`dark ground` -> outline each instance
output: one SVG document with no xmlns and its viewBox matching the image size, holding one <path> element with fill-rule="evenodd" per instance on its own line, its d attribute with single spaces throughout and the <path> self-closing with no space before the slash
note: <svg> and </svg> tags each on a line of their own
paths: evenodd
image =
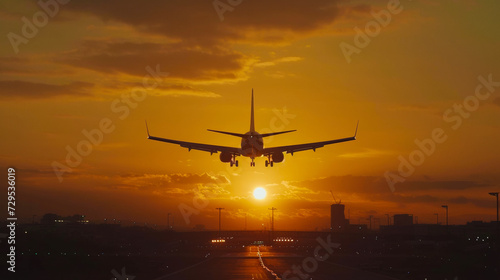
<svg viewBox="0 0 500 280">
<path fill-rule="evenodd" d="M 16 273 L 7 272 L 6 258 L 7 242 L 1 242 L 3 270 L 0 274 L 0 279 L 69 279 L 82 280 L 105 279 L 129 280 L 192 279 L 276 279 L 272 272 L 281 277 L 287 271 L 291 272 L 282 279 L 448 279 L 500 279 L 500 252 L 494 234 L 484 233 L 473 235 L 469 232 L 444 236 L 384 235 L 379 232 L 367 232 L 341 235 L 331 234 L 333 240 L 342 245 L 329 254 L 327 260 L 314 263 L 315 249 L 318 245 L 316 238 L 320 237 L 325 240 L 330 233 L 314 232 L 303 234 L 312 236 L 290 243 L 275 242 L 272 246 L 251 245 L 248 240 L 231 239 L 222 244 L 212 245 L 210 241 L 214 233 L 181 233 L 169 231 L 159 231 L 144 227 L 122 227 L 113 225 L 35 226 L 19 226 L 16 232 Z M 293 267 L 300 268 L 299 272 L 293 272 Z M 325 254 L 326 250 L 320 249 L 320 255 Z M 266 235 L 260 232 L 258 238 Z M 260 253 L 263 264 L 259 260 Z"/>
</svg>

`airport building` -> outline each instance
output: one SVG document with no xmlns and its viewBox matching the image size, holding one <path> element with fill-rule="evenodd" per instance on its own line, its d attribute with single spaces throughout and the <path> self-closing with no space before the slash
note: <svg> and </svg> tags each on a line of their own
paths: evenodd
<svg viewBox="0 0 500 280">
<path fill-rule="evenodd" d="M 413 225 L 413 215 L 411 214 L 395 214 L 393 218 L 394 224 L 394 226 L 409 226 Z"/>
<path fill-rule="evenodd" d="M 343 204 L 338 203 L 336 204 L 332 204 L 331 207 L 331 230 L 334 231 L 341 231 L 347 229 L 347 228 L 349 224 L 349 220 L 345 218 L 345 212 L 344 214 L 345 209 L 345 205 Z"/>
</svg>

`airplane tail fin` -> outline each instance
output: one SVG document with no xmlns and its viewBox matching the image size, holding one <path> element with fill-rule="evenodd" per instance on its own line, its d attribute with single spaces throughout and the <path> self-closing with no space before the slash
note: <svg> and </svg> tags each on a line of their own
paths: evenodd
<svg viewBox="0 0 500 280">
<path fill-rule="evenodd" d="M 262 137 L 267 137 L 275 135 L 287 133 L 297 131 L 295 130 L 289 130 L 289 131 L 273 132 L 274 133 L 261 134 Z"/>
<path fill-rule="evenodd" d="M 252 89 L 251 106 L 251 113 L 250 128 L 250 132 L 255 132 L 254 119 L 254 100 L 253 89 Z"/>
</svg>

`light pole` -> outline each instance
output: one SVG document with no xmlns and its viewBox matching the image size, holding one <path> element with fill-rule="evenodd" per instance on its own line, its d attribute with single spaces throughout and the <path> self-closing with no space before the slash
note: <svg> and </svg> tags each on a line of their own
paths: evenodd
<svg viewBox="0 0 500 280">
<path fill-rule="evenodd" d="M 168 213 L 167 218 L 167 230 L 170 230 L 170 217 L 171 213 Z"/>
<path fill-rule="evenodd" d="M 271 210 L 272 214 L 271 224 L 270 241 L 271 245 L 273 243 L 274 227 L 274 211 L 278 209 L 273 207 L 272 208 L 268 208 L 268 210 Z"/>
<path fill-rule="evenodd" d="M 497 208 L 497 212 L 496 215 L 497 213 L 496 219 L 497 225 L 499 221 L 499 203 L 498 196 L 499 192 L 491 192 L 488 194 L 496 197 Z"/>
<path fill-rule="evenodd" d="M 442 205 L 443 208 L 446 208 L 446 226 L 448 226 L 448 205 Z"/>
<path fill-rule="evenodd" d="M 274 211 L 278 209 L 273 207 L 271 208 L 267 209 L 272 211 L 272 218 L 271 227 L 271 231 L 274 231 Z"/>
<path fill-rule="evenodd" d="M 433 214 L 436 215 L 436 224 L 439 224 L 438 213 Z"/>
</svg>

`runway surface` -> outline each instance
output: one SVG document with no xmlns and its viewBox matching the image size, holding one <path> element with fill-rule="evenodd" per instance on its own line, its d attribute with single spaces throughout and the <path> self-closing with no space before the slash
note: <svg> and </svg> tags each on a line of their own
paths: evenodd
<svg viewBox="0 0 500 280">
<path fill-rule="evenodd" d="M 278 252 L 271 247 L 265 246 L 249 246 L 244 248 L 243 247 L 241 252 L 234 252 L 222 254 L 176 272 L 155 279 L 155 280 L 170 279 L 217 279 L 221 280 L 230 279 L 288 279 L 292 280 L 305 279 L 311 280 L 332 279 L 346 280 L 359 279 L 384 280 L 395 280 L 393 278 L 358 269 L 336 264 L 326 261 L 313 262 L 311 256 L 285 252 Z"/>
</svg>

